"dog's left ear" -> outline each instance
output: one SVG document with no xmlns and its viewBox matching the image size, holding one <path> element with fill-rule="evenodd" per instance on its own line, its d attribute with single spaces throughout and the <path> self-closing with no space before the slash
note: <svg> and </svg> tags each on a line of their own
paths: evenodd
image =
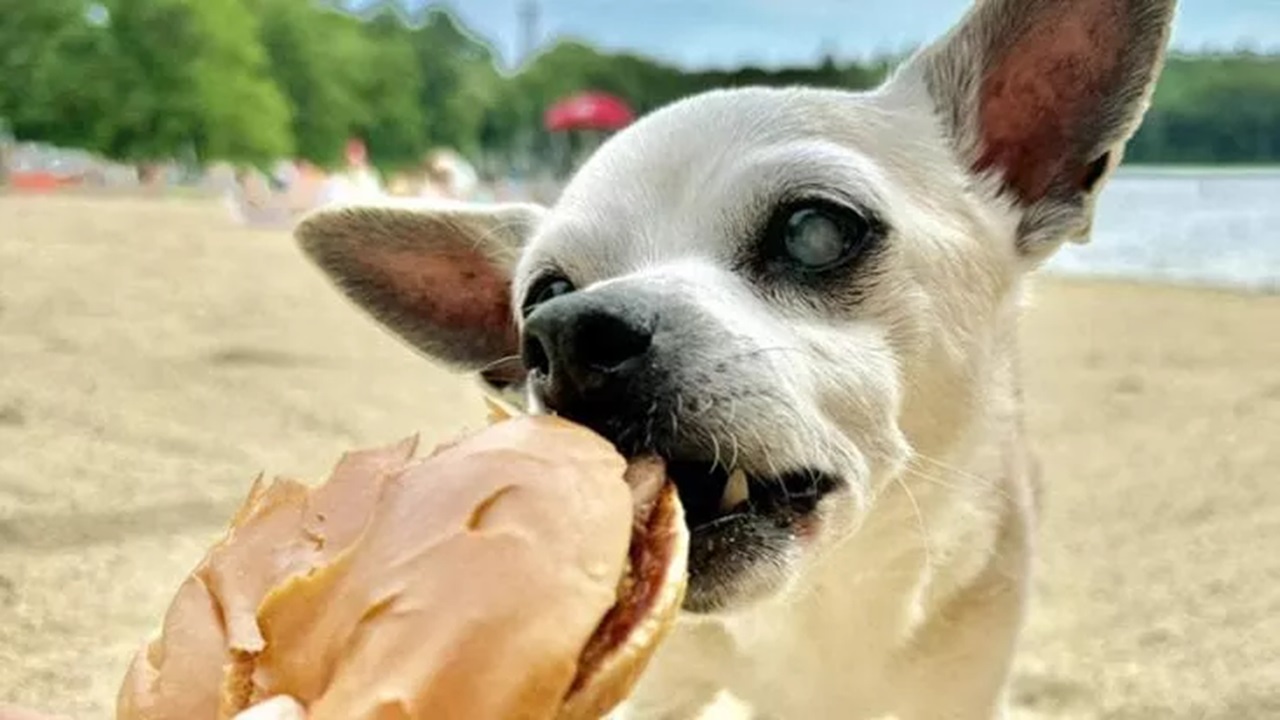
<svg viewBox="0 0 1280 720">
<path fill-rule="evenodd" d="M 1018 233 L 1019 248 L 1031 255 L 1043 255 L 1064 240 L 1086 241 L 1090 230 L 1094 198 L 1106 175 L 1119 163 L 1124 145 L 1140 125 L 1162 65 L 1176 0 L 980 0 L 948 35 L 907 62 L 889 87 L 924 87 L 962 161 L 973 173 L 990 179 L 1024 211 Z"/>
<path fill-rule="evenodd" d="M 301 221 L 293 234 L 305 253 L 345 295 L 405 341 L 425 354 L 463 370 L 476 371 L 496 390 L 521 382 L 525 373 L 519 359 L 518 333 L 511 298 L 512 272 L 525 243 L 546 214 L 543 207 L 530 204 L 488 205 L 387 200 L 376 204 L 331 207 L 318 210 Z"/>
</svg>

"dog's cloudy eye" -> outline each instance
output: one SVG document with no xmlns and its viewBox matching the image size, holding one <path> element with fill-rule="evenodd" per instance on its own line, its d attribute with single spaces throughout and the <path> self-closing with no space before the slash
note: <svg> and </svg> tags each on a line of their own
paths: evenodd
<svg viewBox="0 0 1280 720">
<path fill-rule="evenodd" d="M 807 271 L 825 270 L 841 264 L 852 257 L 862 246 L 869 231 L 869 224 L 855 211 L 817 206 L 809 206 L 795 209 L 786 217 L 781 248 L 792 263 Z"/>
<path fill-rule="evenodd" d="M 522 307 L 522 313 L 526 317 L 540 305 L 556 297 L 573 292 L 575 288 L 571 282 L 562 276 L 553 274 L 543 276 L 534 282 L 530 287 Z"/>
</svg>

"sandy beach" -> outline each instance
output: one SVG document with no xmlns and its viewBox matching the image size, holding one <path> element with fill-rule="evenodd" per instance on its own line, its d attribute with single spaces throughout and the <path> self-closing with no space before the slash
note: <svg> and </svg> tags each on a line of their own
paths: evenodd
<svg viewBox="0 0 1280 720">
<path fill-rule="evenodd" d="M 342 450 L 421 433 L 425 443 L 436 443 L 484 419 L 479 395 L 468 382 L 413 355 L 330 290 L 283 233 L 238 229 L 220 205 L 201 201 L 0 197 L 0 702 L 20 703 L 86 720 L 109 718 L 126 661 L 157 624 L 175 588 L 217 535 L 258 471 L 312 478 L 326 472 Z M 1245 720 L 1280 716 L 1280 297 L 1114 283 L 1044 279 L 1023 326 L 1029 417 L 1048 484 L 1034 607 L 1018 664 L 1015 719 Z"/>
</svg>

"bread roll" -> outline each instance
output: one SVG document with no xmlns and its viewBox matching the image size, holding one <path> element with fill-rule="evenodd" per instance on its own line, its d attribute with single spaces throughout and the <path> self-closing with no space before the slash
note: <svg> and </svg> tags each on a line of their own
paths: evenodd
<svg viewBox="0 0 1280 720">
<path fill-rule="evenodd" d="M 673 620 L 683 596 L 687 537 L 677 496 L 656 459 L 627 464 L 608 442 L 581 426 L 546 416 L 507 418 L 415 460 L 416 439 L 344 455 L 326 483 L 313 489 L 292 480 L 257 481 L 229 529 L 177 591 L 158 636 L 137 654 L 118 697 L 119 720 L 226 720 L 273 697 L 288 696 L 304 707 L 308 720 L 418 719 L 584 719 L 601 717 L 625 697 Z"/>
</svg>

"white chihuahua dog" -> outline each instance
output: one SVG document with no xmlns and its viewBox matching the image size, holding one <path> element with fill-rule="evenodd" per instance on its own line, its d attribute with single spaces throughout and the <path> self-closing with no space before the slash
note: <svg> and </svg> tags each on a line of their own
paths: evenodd
<svg viewBox="0 0 1280 720">
<path fill-rule="evenodd" d="M 1063 242 L 1087 240 L 1096 196 L 1143 116 L 1164 56 L 1175 0 L 982 0 L 949 35 L 918 53 L 873 92 L 746 88 L 705 93 L 654 112 L 608 141 L 578 172 L 553 206 L 384 204 L 323 209 L 298 225 L 299 243 L 343 292 L 414 347 L 455 367 L 478 371 L 491 386 L 519 396 L 529 410 L 563 415 L 598 430 L 628 455 L 655 452 L 667 459 L 693 531 L 685 615 L 646 673 L 623 713 L 634 718 L 692 718 L 723 690 L 765 717 L 805 720 L 846 718 L 987 719 L 1004 716 L 1012 660 L 1027 598 L 1037 480 L 1023 433 L 1015 336 L 1025 276 Z"/>
</svg>

